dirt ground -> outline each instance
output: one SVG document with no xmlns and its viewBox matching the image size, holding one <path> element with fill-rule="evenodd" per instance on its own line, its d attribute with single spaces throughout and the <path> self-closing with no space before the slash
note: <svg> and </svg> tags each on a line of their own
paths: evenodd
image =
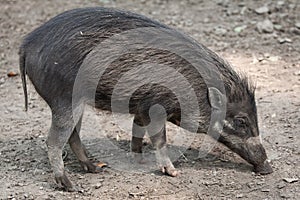
<svg viewBox="0 0 300 200">
<path fill-rule="evenodd" d="M 118 0 L 68 0 L 64 1 L 54 0 L 50 1 L 30 0 L 0 0 L 0 114 L 0 199 L 204 199 L 300 199 L 300 124 L 300 1 L 296 0 L 273 1 L 269 0 L 215 0 L 211 1 L 201 0 L 157 0 L 153 1 L 137 0 L 122 1 Z M 57 14 L 69 9 L 89 6 L 100 6 L 121 8 L 137 12 L 158 20 L 187 33 L 231 62 L 234 67 L 247 73 L 257 84 L 256 95 L 260 129 L 265 147 L 275 173 L 264 176 L 255 175 L 250 165 L 222 145 L 216 145 L 206 157 L 198 159 L 197 141 L 192 143 L 191 147 L 174 163 L 181 172 L 181 176 L 175 178 L 162 175 L 154 167 L 147 171 L 131 169 L 126 163 L 130 142 L 130 133 L 119 129 L 114 123 L 110 114 L 89 108 L 85 113 L 82 134 L 83 140 L 93 158 L 109 163 L 110 167 L 100 174 L 84 174 L 67 145 L 65 163 L 69 176 L 74 183 L 82 188 L 79 192 L 68 193 L 57 189 L 48 161 L 45 141 L 50 124 L 51 115 L 48 107 L 34 90 L 33 86 L 29 84 L 29 111 L 24 113 L 24 101 L 20 76 L 8 77 L 8 73 L 18 73 L 18 47 L 25 35 L 44 22 Z M 171 142 L 174 127 L 168 124 L 168 135 Z M 200 140 L 204 136 L 200 134 L 194 140 Z M 125 153 L 119 154 L 117 149 L 123 149 Z M 180 147 L 172 146 L 175 150 L 179 151 Z M 151 145 L 145 143 L 146 148 Z"/>
</svg>

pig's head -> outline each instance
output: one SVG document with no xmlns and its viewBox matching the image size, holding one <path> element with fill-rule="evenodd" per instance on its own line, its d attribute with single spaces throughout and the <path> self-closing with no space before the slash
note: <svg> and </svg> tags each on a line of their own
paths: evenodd
<svg viewBox="0 0 300 200">
<path fill-rule="evenodd" d="M 227 90 L 226 103 L 226 116 L 223 124 L 223 128 L 217 140 L 222 143 L 236 153 L 242 157 L 246 161 L 254 166 L 254 171 L 259 174 L 268 174 L 273 172 L 271 166 L 267 161 L 267 157 L 266 152 L 261 142 L 261 138 L 258 127 L 256 105 L 254 95 L 254 87 L 249 86 L 248 82 L 246 80 L 239 85 L 235 87 L 231 87 Z M 213 94 L 210 94 L 210 102 L 217 98 L 211 96 L 215 96 L 219 94 Z"/>
<path fill-rule="evenodd" d="M 238 103 L 229 103 L 227 109 L 226 118 L 224 122 L 223 132 L 220 134 L 219 141 L 224 144 L 228 147 L 233 151 L 241 156 L 241 157 L 254 166 L 255 173 L 263 174 L 268 174 L 272 172 L 272 169 L 268 162 L 266 161 L 267 157 L 265 150 L 261 142 L 261 138 L 259 134 L 258 126 L 257 121 L 257 116 L 255 104 L 249 105 L 244 102 Z"/>
</svg>

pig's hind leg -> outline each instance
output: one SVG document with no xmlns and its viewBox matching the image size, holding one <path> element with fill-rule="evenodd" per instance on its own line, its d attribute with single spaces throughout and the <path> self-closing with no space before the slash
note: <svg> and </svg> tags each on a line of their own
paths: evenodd
<svg viewBox="0 0 300 200">
<path fill-rule="evenodd" d="M 92 161 L 88 158 L 86 149 L 84 145 L 82 143 L 80 137 L 80 132 L 82 120 L 82 114 L 81 116 L 69 139 L 69 143 L 72 150 L 76 156 L 79 161 L 80 164 L 86 172 L 96 173 L 101 171 L 101 168 L 92 163 Z"/>
<path fill-rule="evenodd" d="M 141 164 L 143 164 L 146 162 L 143 157 L 142 151 L 143 143 L 143 139 L 146 132 L 143 121 L 141 119 L 138 115 L 135 115 L 133 122 L 132 132 L 131 149 L 135 161 Z"/>
<path fill-rule="evenodd" d="M 76 189 L 66 175 L 64 168 L 63 158 L 62 157 L 62 153 L 64 146 L 68 141 L 70 137 L 75 126 L 72 117 L 72 113 L 62 109 L 60 110 L 52 109 L 52 123 L 49 132 L 47 140 L 48 154 L 49 159 L 57 184 L 64 188 L 67 191 L 75 191 Z"/>
</svg>

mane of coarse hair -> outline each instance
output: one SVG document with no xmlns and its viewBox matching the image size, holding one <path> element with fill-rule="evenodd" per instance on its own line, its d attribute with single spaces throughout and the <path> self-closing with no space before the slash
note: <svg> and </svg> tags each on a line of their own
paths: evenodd
<svg viewBox="0 0 300 200">
<path fill-rule="evenodd" d="M 255 92 L 256 86 L 246 73 L 242 72 L 236 72 L 229 63 L 216 54 L 215 52 L 209 51 L 209 53 L 214 63 L 217 67 L 221 74 L 221 77 L 223 81 L 225 88 L 227 99 L 229 103 L 233 103 L 237 102 L 246 101 L 252 105 L 253 106 L 255 106 Z"/>
<path fill-rule="evenodd" d="M 232 102 L 247 101 L 247 100 L 254 104 L 255 100 L 255 91 L 256 87 L 252 80 L 244 73 L 242 72 L 236 73 L 237 75 L 237 81 L 235 85 L 231 85 L 230 88 L 230 94 L 228 98 Z"/>
<path fill-rule="evenodd" d="M 228 67 L 228 75 L 224 75 L 225 77 L 224 81 L 227 98 L 230 103 L 234 103 L 239 102 L 246 101 L 252 104 L 253 105 L 255 105 L 255 91 L 256 87 L 255 85 L 249 77 L 243 72 L 239 72 L 233 71 L 232 67 Z"/>
</svg>

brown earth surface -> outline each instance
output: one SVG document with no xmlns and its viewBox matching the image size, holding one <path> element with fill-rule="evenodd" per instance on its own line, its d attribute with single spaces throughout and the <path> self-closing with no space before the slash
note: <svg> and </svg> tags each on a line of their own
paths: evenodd
<svg viewBox="0 0 300 200">
<path fill-rule="evenodd" d="M 296 0 L 273 1 L 269 0 L 215 0 L 211 1 L 199 0 L 174 1 L 168 0 L 147 1 L 143 0 L 128 1 L 114 0 L 69 0 L 64 1 L 54 0 L 50 1 L 30 0 L 0 0 L 0 114 L 0 199 L 205 199 L 300 199 L 300 78 L 300 1 Z M 114 123 L 111 114 L 88 108 L 84 117 L 82 136 L 84 142 L 92 157 L 108 163 L 111 167 L 98 174 L 85 174 L 67 145 L 65 166 L 72 181 L 82 189 L 78 192 L 70 193 L 57 189 L 47 157 L 47 148 L 45 142 L 50 124 L 51 114 L 46 104 L 38 95 L 29 83 L 29 111 L 24 113 L 24 98 L 19 75 L 10 77 L 6 74 L 18 73 L 18 48 L 25 35 L 55 15 L 69 9 L 90 6 L 101 6 L 127 9 L 153 18 L 185 32 L 197 40 L 215 51 L 230 62 L 235 68 L 247 73 L 257 84 L 256 96 L 258 109 L 259 125 L 265 147 L 275 173 L 264 176 L 255 175 L 252 171 L 252 167 L 225 147 L 218 144 L 203 158 L 197 159 L 199 146 L 204 136 L 199 134 L 188 149 L 184 151 L 175 164 L 181 172 L 180 176 L 175 178 L 162 175 L 155 167 L 144 171 L 130 168 L 126 158 L 130 144 L 130 132 L 122 130 Z M 168 123 L 168 135 L 171 148 L 180 153 L 181 147 L 172 146 L 172 133 L 176 128 Z M 123 149 L 126 154 L 119 154 L 117 149 Z M 150 152 L 151 148 L 148 142 L 144 145 Z M 268 18 L 272 24 L 261 23 Z"/>
</svg>

